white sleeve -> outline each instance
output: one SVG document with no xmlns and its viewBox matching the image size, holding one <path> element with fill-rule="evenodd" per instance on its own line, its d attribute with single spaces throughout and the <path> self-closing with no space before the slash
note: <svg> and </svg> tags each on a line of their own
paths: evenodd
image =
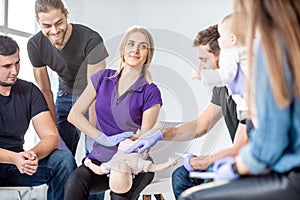
<svg viewBox="0 0 300 200">
<path fill-rule="evenodd" d="M 235 49 L 232 48 L 228 49 L 223 49 L 220 51 L 219 62 L 219 66 L 220 68 L 216 70 L 219 72 L 219 75 L 223 83 L 227 84 L 231 83 L 234 79 L 237 73 L 238 67 L 237 69 L 237 65 L 239 58 L 238 52 Z"/>
<path fill-rule="evenodd" d="M 145 160 L 141 157 L 139 157 L 138 162 L 138 171 L 139 173 L 143 171 L 145 172 L 149 172 L 147 171 L 150 164 L 152 164 L 152 162 L 148 160 Z"/>
<path fill-rule="evenodd" d="M 101 171 L 102 171 L 107 174 L 110 173 L 111 166 L 107 163 L 102 163 L 100 166 Z"/>
</svg>

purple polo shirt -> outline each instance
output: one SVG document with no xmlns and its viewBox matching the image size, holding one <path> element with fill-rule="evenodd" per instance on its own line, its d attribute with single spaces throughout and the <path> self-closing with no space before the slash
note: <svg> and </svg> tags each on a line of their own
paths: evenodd
<svg viewBox="0 0 300 200">
<path fill-rule="evenodd" d="M 153 83 L 149 84 L 142 74 L 137 81 L 122 95 L 118 97 L 118 83 L 120 75 L 113 76 L 117 71 L 109 69 L 105 69 L 99 71 L 92 76 L 91 80 L 96 92 L 96 103 L 95 107 L 97 119 L 96 128 L 105 134 L 109 136 L 115 135 L 127 131 L 136 131 L 141 128 L 143 112 L 157 104 L 163 105 L 162 104 L 161 94 L 157 86 Z M 88 158 L 95 159 L 101 162 L 108 162 L 117 151 L 117 146 L 111 147 L 106 147 L 94 142 L 93 148 Z"/>
</svg>

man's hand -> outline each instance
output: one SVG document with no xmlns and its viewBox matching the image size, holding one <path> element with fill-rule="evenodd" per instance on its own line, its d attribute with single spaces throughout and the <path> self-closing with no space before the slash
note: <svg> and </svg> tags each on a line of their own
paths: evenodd
<svg viewBox="0 0 300 200">
<path fill-rule="evenodd" d="M 235 161 L 233 157 L 226 157 L 224 158 L 219 160 L 215 162 L 214 167 L 213 165 L 213 170 L 216 174 L 214 180 L 215 181 L 226 180 L 230 181 L 238 178 L 239 177 L 239 173 L 238 175 L 233 169 L 232 166 Z"/>
<path fill-rule="evenodd" d="M 153 146 L 159 141 L 163 139 L 163 136 L 160 130 L 155 132 L 154 133 L 145 135 L 139 138 L 135 143 L 135 144 L 125 151 L 125 153 L 131 153 L 135 151 L 136 149 L 140 149 L 138 151 L 138 153 L 142 153 L 149 149 Z"/>
<path fill-rule="evenodd" d="M 23 174 L 24 173 L 31 176 L 31 175 L 35 174 L 38 167 L 38 159 L 36 154 L 32 151 L 28 151 L 26 152 L 20 152 L 15 155 L 17 155 L 16 157 L 15 164 L 20 172 L 21 173 Z"/>
<path fill-rule="evenodd" d="M 192 167 L 196 170 L 206 170 L 211 164 L 211 160 L 209 155 L 205 156 L 201 156 L 193 157 L 190 159 L 190 163 Z"/>
<path fill-rule="evenodd" d="M 191 172 L 196 170 L 192 167 L 192 166 L 190 162 L 192 158 L 196 157 L 196 155 L 192 154 L 190 154 L 184 158 L 184 167 L 187 171 Z"/>
<path fill-rule="evenodd" d="M 108 147 L 115 146 L 125 139 L 130 137 L 133 136 L 134 133 L 132 132 L 125 132 L 115 135 L 111 136 L 107 136 L 103 133 L 100 132 L 96 138 L 95 140 L 97 143 Z"/>
</svg>

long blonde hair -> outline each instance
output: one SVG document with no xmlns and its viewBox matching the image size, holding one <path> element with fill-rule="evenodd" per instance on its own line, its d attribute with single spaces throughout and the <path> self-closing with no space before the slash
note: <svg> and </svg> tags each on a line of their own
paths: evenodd
<svg viewBox="0 0 300 200">
<path fill-rule="evenodd" d="M 235 11 L 241 11 L 247 13 L 247 19 L 248 29 L 247 42 L 249 45 L 249 69 L 253 64 L 253 40 L 255 35 L 256 27 L 259 32 L 261 37 L 262 46 L 266 55 L 266 58 L 268 66 L 269 77 L 274 95 L 276 103 L 281 107 L 287 106 L 290 102 L 293 95 L 300 97 L 300 30 L 299 26 L 300 14 L 300 0 L 250 0 L 235 0 Z M 289 92 L 283 66 L 284 53 L 286 53 L 289 64 L 290 71 L 293 79 L 293 94 Z M 253 70 L 249 70 L 250 77 L 247 82 L 252 81 L 253 74 Z M 249 94 L 252 94 L 253 87 L 249 82 L 248 86 L 249 90 Z M 285 47 L 283 49 L 281 44 Z"/>
<path fill-rule="evenodd" d="M 143 66 L 142 72 L 144 75 L 144 76 L 148 83 L 152 83 L 152 77 L 149 71 L 149 68 L 153 57 L 154 51 L 154 41 L 152 36 L 150 32 L 146 29 L 142 27 L 138 26 L 131 26 L 133 27 L 129 27 L 124 35 L 119 48 L 120 60 L 120 64 L 118 69 L 115 75 L 119 74 L 124 66 L 124 50 L 127 42 L 129 38 L 133 33 L 138 32 L 143 33 L 146 37 L 148 45 L 148 53 L 147 58 Z"/>
</svg>

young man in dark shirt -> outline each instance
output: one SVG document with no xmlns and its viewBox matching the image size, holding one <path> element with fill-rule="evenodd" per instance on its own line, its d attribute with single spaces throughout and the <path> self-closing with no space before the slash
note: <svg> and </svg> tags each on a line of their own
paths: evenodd
<svg viewBox="0 0 300 200">
<path fill-rule="evenodd" d="M 64 150 L 64 143 L 74 156 L 80 136 L 80 132 L 71 124 L 67 121 L 67 117 L 73 104 L 84 90 L 91 75 L 98 71 L 106 67 L 105 59 L 108 55 L 102 37 L 95 31 L 83 25 L 78 24 L 68 23 L 68 17 L 69 13 L 65 6 L 61 0 L 36 0 L 35 7 L 35 12 L 37 21 L 40 26 L 41 30 L 31 38 L 28 43 L 28 54 L 33 67 L 34 75 L 37 85 L 41 90 L 47 102 L 51 115 L 56 122 L 59 133 L 63 141 L 61 146 Z M 58 76 L 59 81 L 56 102 L 54 104 L 53 94 L 51 88 L 51 81 L 47 71 L 47 67 L 51 68 Z M 93 109 L 91 106 L 90 113 L 90 121 L 95 124 Z M 92 142 L 87 147 L 87 151 L 91 147 Z"/>
<path fill-rule="evenodd" d="M 12 38 L 5 36 L 0 36 L 0 186 L 35 186 L 43 184 L 48 184 L 47 199 L 63 200 L 64 194 L 64 184 L 67 179 L 76 166 L 75 160 L 70 152 L 58 150 L 59 142 L 59 137 L 57 129 L 49 111 L 47 104 L 40 90 L 32 83 L 17 78 L 20 68 L 20 63 L 19 48 L 16 42 Z M 25 152 L 23 148 L 24 140 L 24 136 L 28 127 L 31 120 L 34 128 L 40 139 L 38 143 L 30 149 Z"/>
</svg>

